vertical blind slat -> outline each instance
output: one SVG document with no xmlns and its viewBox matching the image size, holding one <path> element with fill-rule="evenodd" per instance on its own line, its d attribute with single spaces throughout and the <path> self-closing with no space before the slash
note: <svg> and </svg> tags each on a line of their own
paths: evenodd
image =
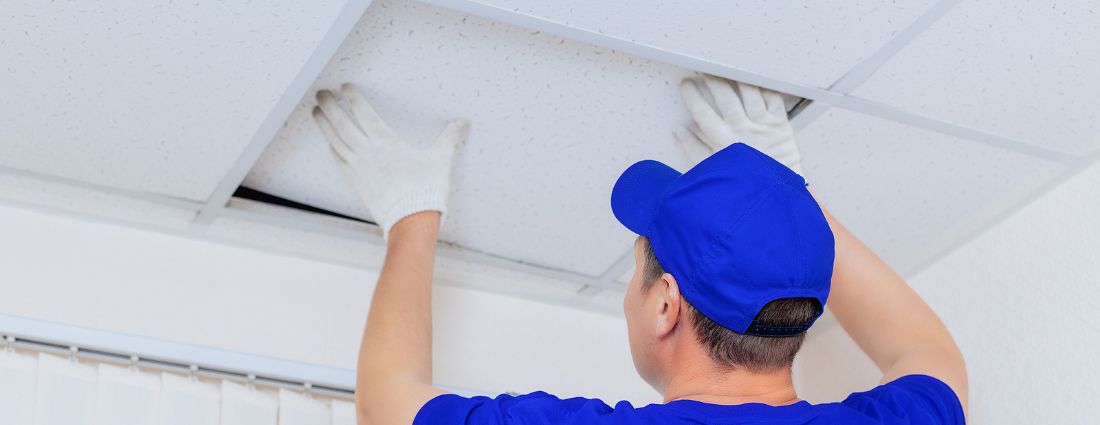
<svg viewBox="0 0 1100 425">
<path fill-rule="evenodd" d="M 222 381 L 222 401 L 221 424 L 248 425 L 276 425 L 278 418 L 278 401 L 275 395 L 249 388 L 243 385 L 227 381 Z"/>
<path fill-rule="evenodd" d="M 220 402 L 221 396 L 219 386 L 165 372 L 161 374 L 160 411 L 160 425 L 220 425 Z"/>
<path fill-rule="evenodd" d="M 299 393 L 280 388 L 279 393 L 279 425 L 330 425 L 331 421 L 331 413 L 328 404 Z"/>
<path fill-rule="evenodd" d="M 96 425 L 146 425 L 155 423 L 159 405 L 160 379 L 158 375 L 106 364 L 100 364 L 98 370 Z"/>
<path fill-rule="evenodd" d="M 356 415 L 354 403 L 337 400 L 333 400 L 331 403 L 332 417 L 332 425 L 356 425 Z"/>
<path fill-rule="evenodd" d="M 35 398 L 35 425 L 79 425 L 92 424 L 95 411 L 97 376 L 97 369 L 93 366 L 83 364 L 77 361 L 47 354 L 41 352 L 38 357 L 38 368 Z"/>
<path fill-rule="evenodd" d="M 37 376 L 37 357 L 0 351 L 0 424 L 29 425 L 33 423 L 34 401 Z"/>
</svg>

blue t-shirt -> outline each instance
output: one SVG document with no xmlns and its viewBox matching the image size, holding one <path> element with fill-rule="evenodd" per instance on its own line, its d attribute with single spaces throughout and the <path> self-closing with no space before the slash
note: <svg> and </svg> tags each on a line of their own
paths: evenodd
<svg viewBox="0 0 1100 425">
<path fill-rule="evenodd" d="M 843 402 L 814 404 L 804 401 L 784 406 L 771 406 L 759 403 L 732 405 L 719 405 L 690 400 L 677 400 L 664 404 L 653 404 L 636 408 L 626 401 L 620 401 L 613 408 L 598 399 L 575 398 L 561 399 L 541 391 L 519 396 L 501 395 L 494 398 L 479 396 L 468 398 L 452 394 L 440 395 L 427 402 L 416 415 L 413 423 L 438 425 L 461 424 L 706 424 L 724 425 L 745 424 L 892 424 L 905 425 L 928 424 L 965 424 L 961 404 L 953 391 L 940 380 L 926 375 L 908 375 L 867 391 L 850 394 Z"/>
</svg>

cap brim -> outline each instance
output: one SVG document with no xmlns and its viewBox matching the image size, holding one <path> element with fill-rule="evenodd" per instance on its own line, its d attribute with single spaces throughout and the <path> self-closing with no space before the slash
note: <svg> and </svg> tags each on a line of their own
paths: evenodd
<svg viewBox="0 0 1100 425">
<path fill-rule="evenodd" d="M 683 174 L 660 162 L 652 160 L 643 160 L 632 165 L 624 171 L 615 183 L 611 196 L 611 205 L 613 213 L 620 223 L 632 231 L 642 236 L 648 236 L 650 226 L 654 219 L 660 202 L 671 183 Z"/>
</svg>

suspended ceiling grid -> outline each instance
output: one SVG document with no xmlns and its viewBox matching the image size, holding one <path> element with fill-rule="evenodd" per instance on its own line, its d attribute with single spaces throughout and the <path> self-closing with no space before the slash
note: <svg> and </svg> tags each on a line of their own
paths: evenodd
<svg viewBox="0 0 1100 425">
<path fill-rule="evenodd" d="M 2 79 L 3 91 L 27 102 L 10 102 L 4 113 L 17 118 L 4 132 L 0 153 L 4 198 L 21 204 L 349 264 L 376 266 L 382 249 L 378 235 L 365 225 L 231 199 L 232 193 L 279 138 L 280 128 L 309 128 L 294 116 L 310 102 L 311 85 L 330 75 L 340 43 L 362 41 L 353 31 L 365 9 L 367 22 L 379 8 L 394 6 L 415 17 L 464 14 L 505 34 L 523 30 L 647 63 L 670 80 L 681 69 L 707 72 L 763 86 L 815 101 L 795 118 L 809 179 L 834 213 L 903 274 L 912 273 L 1096 159 L 1098 124 L 1079 103 L 1100 95 L 1100 85 L 1082 70 L 1096 70 L 1100 33 L 1087 6 L 1019 4 L 1012 8 L 972 0 L 909 3 L 851 2 L 844 6 L 807 4 L 808 12 L 783 6 L 714 1 L 689 12 L 671 2 L 558 2 L 548 6 L 534 2 L 433 0 L 425 3 L 356 1 L 274 5 L 265 15 L 242 6 L 111 4 L 103 8 L 42 10 L 36 2 L 18 3 L 9 15 L 22 18 L 0 27 L 9 78 Z M 629 236 L 603 213 L 596 221 L 579 214 L 565 227 L 529 227 L 550 238 L 558 234 L 588 234 L 620 247 L 616 255 L 578 250 L 583 259 L 544 257 L 551 265 L 463 246 L 463 238 L 483 235 L 484 225 L 451 223 L 456 239 L 442 251 L 443 280 L 550 301 L 603 309 L 617 304 L 621 283 L 630 274 Z M 643 153 L 605 152 L 620 169 L 576 170 L 606 181 Z M 409 130 L 418 117 L 393 102 L 383 114 L 415 134 L 431 135 L 432 129 Z M 655 158 L 684 166 L 674 150 L 654 136 L 641 148 Z M 456 202 L 492 201 L 502 194 L 481 192 L 459 180 Z M 582 199 L 603 204 L 608 188 L 587 187 Z M 664 98 L 670 113 L 685 119 L 673 91 Z M 217 33 L 227 19 L 247 18 L 229 34 Z M 556 246 L 587 247 L 586 241 L 560 239 Z M 122 12 L 130 18 L 116 21 L 99 10 Z M 428 116 L 441 125 L 446 110 Z"/>
</svg>

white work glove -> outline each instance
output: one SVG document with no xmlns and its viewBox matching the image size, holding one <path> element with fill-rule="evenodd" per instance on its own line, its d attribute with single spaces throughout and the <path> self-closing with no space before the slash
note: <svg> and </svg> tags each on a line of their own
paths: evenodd
<svg viewBox="0 0 1100 425">
<path fill-rule="evenodd" d="M 768 155 L 804 177 L 799 151 L 794 139 L 794 133 L 789 121 L 783 99 L 779 93 L 749 84 L 734 82 L 710 75 L 704 75 L 703 81 L 715 104 L 712 108 L 693 80 L 686 77 L 680 84 L 680 92 L 683 101 L 689 110 L 697 128 L 675 127 L 673 132 L 677 142 L 693 164 L 701 161 L 713 153 L 735 142 L 743 142 Z M 736 83 L 737 91 L 732 87 Z"/>
<path fill-rule="evenodd" d="M 325 135 L 336 161 L 346 173 L 376 222 L 382 228 L 384 239 L 388 239 L 389 229 L 402 218 L 421 211 L 438 211 L 445 217 L 453 158 L 456 146 L 467 138 L 470 123 L 464 119 L 453 120 L 447 125 L 434 144 L 426 149 L 418 149 L 405 142 L 382 120 L 357 88 L 350 84 L 343 84 L 340 91 L 347 107 L 346 111 L 331 91 L 323 90 L 317 93 L 318 106 L 313 111 L 313 117 Z"/>
</svg>

